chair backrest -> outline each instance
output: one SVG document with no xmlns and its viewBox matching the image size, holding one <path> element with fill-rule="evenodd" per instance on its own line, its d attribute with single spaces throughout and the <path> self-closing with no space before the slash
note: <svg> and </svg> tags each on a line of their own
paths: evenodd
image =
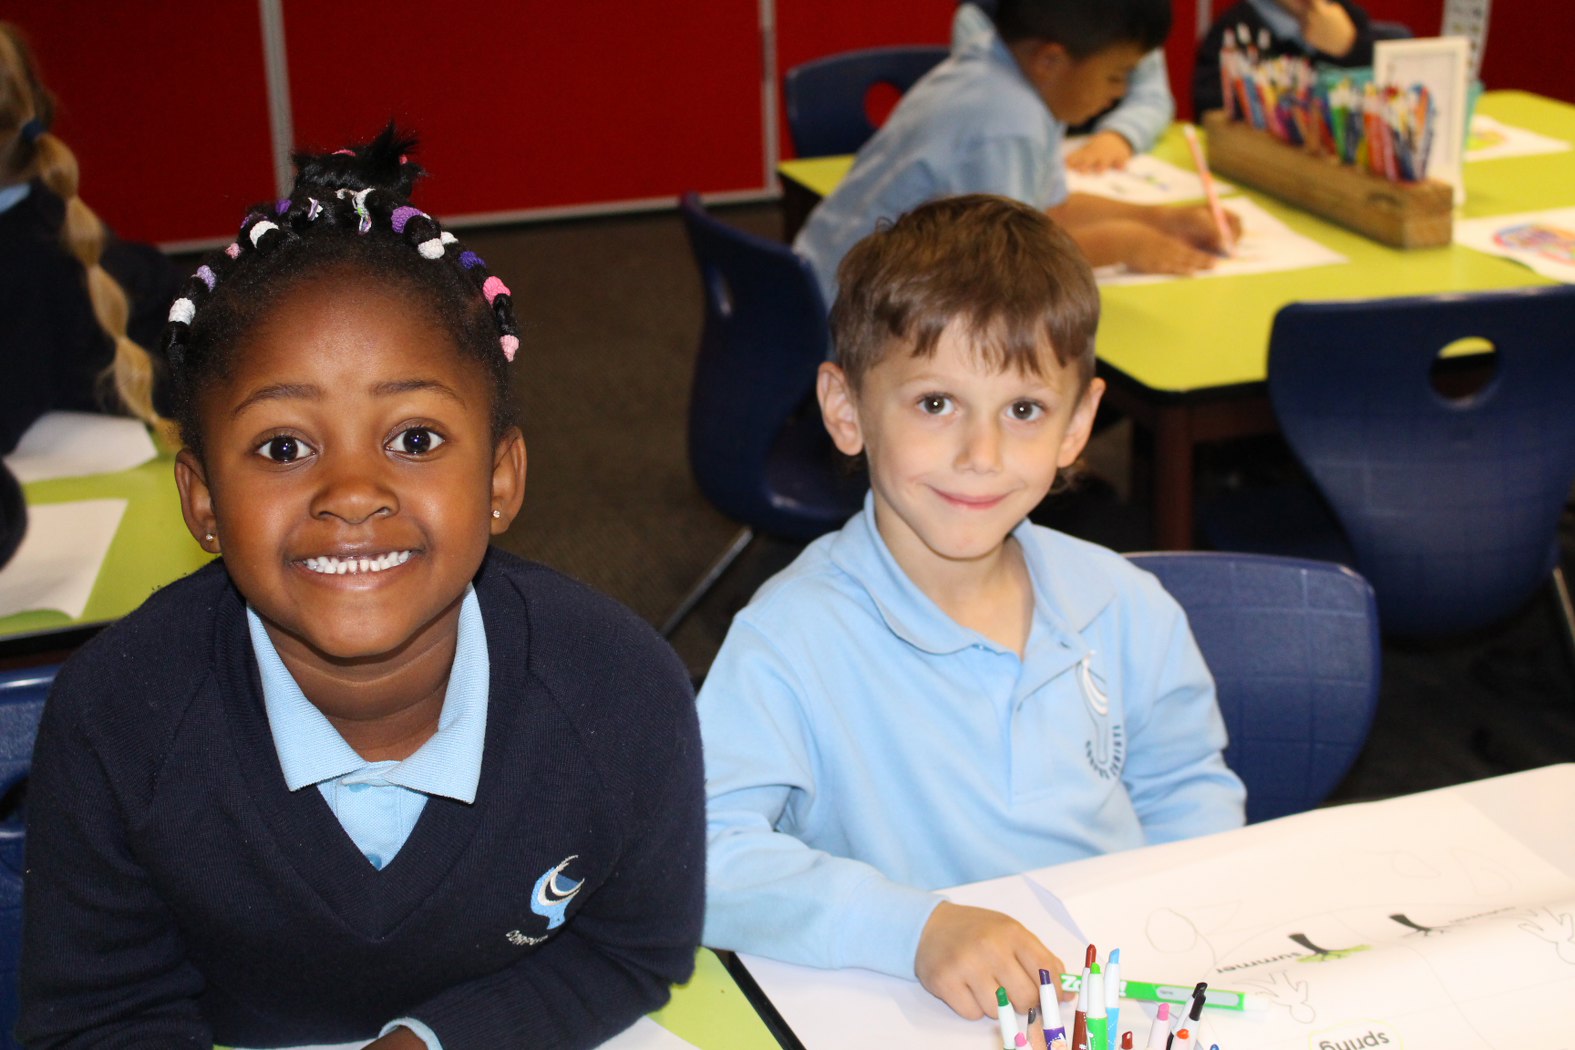
<svg viewBox="0 0 1575 1050">
<path fill-rule="evenodd" d="M 883 83 L 904 94 L 919 78 L 948 56 L 948 49 L 937 44 L 872 48 L 836 54 L 802 64 L 788 71 L 784 81 L 787 121 L 797 154 L 805 157 L 855 153 L 877 129 L 867 116 L 866 101 L 872 88 Z"/>
<path fill-rule="evenodd" d="M 7 809 L 0 817 L 0 1050 L 9 1050 L 17 1045 L 11 1036 L 18 1012 L 18 970 L 20 946 L 24 832 L 21 815 L 14 808 L 30 767 L 32 750 L 45 699 L 58 668 L 54 665 L 0 672 L 0 796 L 7 802 Z"/>
<path fill-rule="evenodd" d="M 1356 572 L 1332 563 L 1264 555 L 1208 552 L 1130 554 L 1130 561 L 1155 575 L 1186 612 L 1194 636 L 1213 677 L 1229 737 L 1224 759 L 1247 787 L 1247 820 L 1254 822 L 1307 810 L 1326 799 L 1350 768 L 1365 743 L 1377 705 L 1381 657 L 1373 590 Z"/>
<path fill-rule="evenodd" d="M 1291 447 L 1331 506 L 1354 552 L 1355 566 L 1375 587 L 1385 632 L 1426 635 L 1468 630 L 1495 622 L 1515 611 L 1545 582 L 1553 566 L 1558 522 L 1575 473 L 1575 286 L 1548 286 L 1465 296 L 1447 295 L 1365 301 L 1291 304 L 1278 313 L 1269 339 L 1268 385 L 1276 416 Z M 1431 374 L 1441 348 L 1473 336 L 1493 345 L 1493 377 L 1476 393 L 1454 400 L 1435 390 Z"/>
<path fill-rule="evenodd" d="M 858 492 L 849 492 L 813 404 L 818 366 L 829 357 L 830 339 L 823 300 L 810 267 L 786 245 L 744 232 L 707 215 L 694 194 L 685 195 L 679 206 L 699 269 L 704 293 L 704 319 L 691 393 L 688 440 L 691 467 L 702 493 L 724 514 L 763 532 L 791 539 L 810 539 L 840 525 L 857 509 Z"/>
</svg>

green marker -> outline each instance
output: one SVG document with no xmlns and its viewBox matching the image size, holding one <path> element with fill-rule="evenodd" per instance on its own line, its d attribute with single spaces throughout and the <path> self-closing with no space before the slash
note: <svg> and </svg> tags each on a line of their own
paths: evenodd
<svg viewBox="0 0 1575 1050">
<path fill-rule="evenodd" d="M 1087 1033 L 1087 1047 L 1091 1050 L 1108 1050 L 1108 1017 L 1106 1008 L 1103 982 L 1104 978 L 1099 964 L 1095 961 L 1089 969 L 1086 1019 Z"/>
<path fill-rule="evenodd" d="M 1193 988 L 1132 980 L 1122 980 L 1120 998 L 1149 1002 L 1165 1002 L 1184 1005 L 1191 1003 Z M 1204 1007 L 1242 1012 L 1253 1012 L 1268 1009 L 1270 1004 L 1266 998 L 1260 995 L 1219 989 L 1211 986 L 1206 991 Z M 1079 992 L 1082 982 L 1081 975 L 1066 973 L 1061 976 L 1062 987 L 1069 992 Z"/>
</svg>

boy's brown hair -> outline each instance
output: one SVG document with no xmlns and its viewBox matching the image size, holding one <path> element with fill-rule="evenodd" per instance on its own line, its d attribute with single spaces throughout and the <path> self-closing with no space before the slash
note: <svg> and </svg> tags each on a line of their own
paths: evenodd
<svg viewBox="0 0 1575 1050">
<path fill-rule="evenodd" d="M 1041 348 L 1047 340 L 1060 366 L 1074 368 L 1082 391 L 1094 374 L 1094 338 L 1099 316 L 1099 298 L 1092 272 L 1074 242 L 1043 212 L 1007 198 L 978 194 L 938 199 L 920 206 L 891 222 L 884 221 L 845 256 L 838 269 L 839 293 L 829 316 L 837 359 L 855 391 L 866 373 L 894 348 L 904 347 L 915 356 L 932 356 L 944 329 L 955 320 L 963 322 L 979 355 L 992 366 L 1037 375 L 1041 373 Z"/>
</svg>

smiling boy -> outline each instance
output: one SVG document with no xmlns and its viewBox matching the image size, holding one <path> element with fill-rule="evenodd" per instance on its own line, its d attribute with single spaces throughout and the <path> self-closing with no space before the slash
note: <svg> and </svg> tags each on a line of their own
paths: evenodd
<svg viewBox="0 0 1575 1050">
<path fill-rule="evenodd" d="M 865 239 L 844 260 L 832 321 L 839 362 L 822 365 L 818 392 L 828 431 L 841 451 L 867 457 L 872 486 L 864 511 L 766 584 L 735 620 L 699 697 L 707 776 L 708 866 L 705 943 L 821 967 L 857 966 L 916 979 L 964 1017 L 994 1011 L 995 989 L 1004 986 L 1020 1011 L 1037 1002 L 1037 970 L 1061 965 L 1035 936 L 1006 915 L 944 903 L 934 889 L 1241 825 L 1244 791 L 1221 757 L 1226 738 L 1210 678 L 1180 610 L 1153 579 L 1112 552 L 1028 523 L 1026 517 L 1082 452 L 1104 385 L 1092 373 L 1099 297 L 1076 246 L 1040 211 L 998 197 L 970 196 L 928 203 Z"/>
<path fill-rule="evenodd" d="M 1092 266 L 1119 264 L 1144 272 L 1187 273 L 1212 266 L 1221 243 L 1209 212 L 1203 207 L 1156 208 L 1068 192 L 1061 148 L 1066 127 L 1092 119 L 1124 95 L 1131 74 L 1145 54 L 1162 45 L 1172 23 L 1168 0 L 1001 0 L 990 23 L 968 6 L 959 9 L 951 56 L 909 89 L 886 123 L 860 152 L 846 178 L 812 213 L 793 246 L 814 268 L 828 306 L 836 294 L 836 267 L 848 250 L 877 224 L 941 196 L 971 193 L 995 193 L 1047 211 L 1069 232 Z"/>
</svg>

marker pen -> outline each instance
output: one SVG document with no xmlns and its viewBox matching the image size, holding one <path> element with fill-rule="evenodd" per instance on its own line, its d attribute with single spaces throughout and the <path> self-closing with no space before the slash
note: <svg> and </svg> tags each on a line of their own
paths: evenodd
<svg viewBox="0 0 1575 1050">
<path fill-rule="evenodd" d="M 1161 1002 L 1156 1017 L 1150 1032 L 1146 1050 L 1163 1050 L 1168 1040 L 1170 1025 L 1170 1004 Z"/>
<path fill-rule="evenodd" d="M 1089 1045 L 1087 1029 L 1088 991 L 1089 982 L 1087 976 L 1089 972 L 1085 967 L 1085 977 L 1079 989 L 1074 1015 L 1074 1022 L 1072 1034 L 1072 1050 L 1089 1050 Z"/>
<path fill-rule="evenodd" d="M 1121 980 L 1120 961 L 1120 949 L 1112 949 L 1109 955 L 1105 978 L 1104 995 L 1106 1012 L 1108 1019 L 1108 1050 L 1117 1050 L 1117 1045 L 1119 1028 Z"/>
<path fill-rule="evenodd" d="M 1121 1034 L 1120 1050 L 1133 1050 L 1133 1032 L 1129 1030 Z"/>
<path fill-rule="evenodd" d="M 1003 1050 L 1016 1050 L 1018 1044 L 1017 1040 L 1020 1034 L 1017 1025 L 1015 1013 L 1004 987 L 998 987 L 996 995 L 998 1020 Z"/>
<path fill-rule="evenodd" d="M 1062 1023 L 1056 989 L 1048 970 L 1040 969 L 1040 1005 L 1046 1050 L 1067 1050 L 1065 1027 Z"/>
<path fill-rule="evenodd" d="M 1123 979 L 1120 998 L 1159 1003 L 1190 1004 L 1195 989 L 1183 986 Z M 1254 1012 L 1270 1009 L 1269 999 L 1257 993 L 1246 993 L 1209 987 L 1204 1004 L 1206 1008 L 1231 1010 L 1241 1012 Z M 1081 988 L 1081 978 L 1074 974 L 1062 974 L 1061 983 L 1065 991 L 1076 992 Z M 1109 988 L 1110 979 L 1107 972 L 1106 987 Z"/>
<path fill-rule="evenodd" d="M 1106 1011 L 1102 970 L 1097 962 L 1092 965 L 1086 987 L 1088 1003 L 1087 1008 L 1087 1037 L 1090 1050 L 1109 1050 L 1109 1038 L 1108 1017 Z"/>
<path fill-rule="evenodd" d="M 1173 1041 L 1171 1044 L 1172 1050 L 1184 1050 L 1192 1045 L 1192 1033 L 1187 1027 L 1183 1026 L 1174 1033 Z"/>
</svg>

